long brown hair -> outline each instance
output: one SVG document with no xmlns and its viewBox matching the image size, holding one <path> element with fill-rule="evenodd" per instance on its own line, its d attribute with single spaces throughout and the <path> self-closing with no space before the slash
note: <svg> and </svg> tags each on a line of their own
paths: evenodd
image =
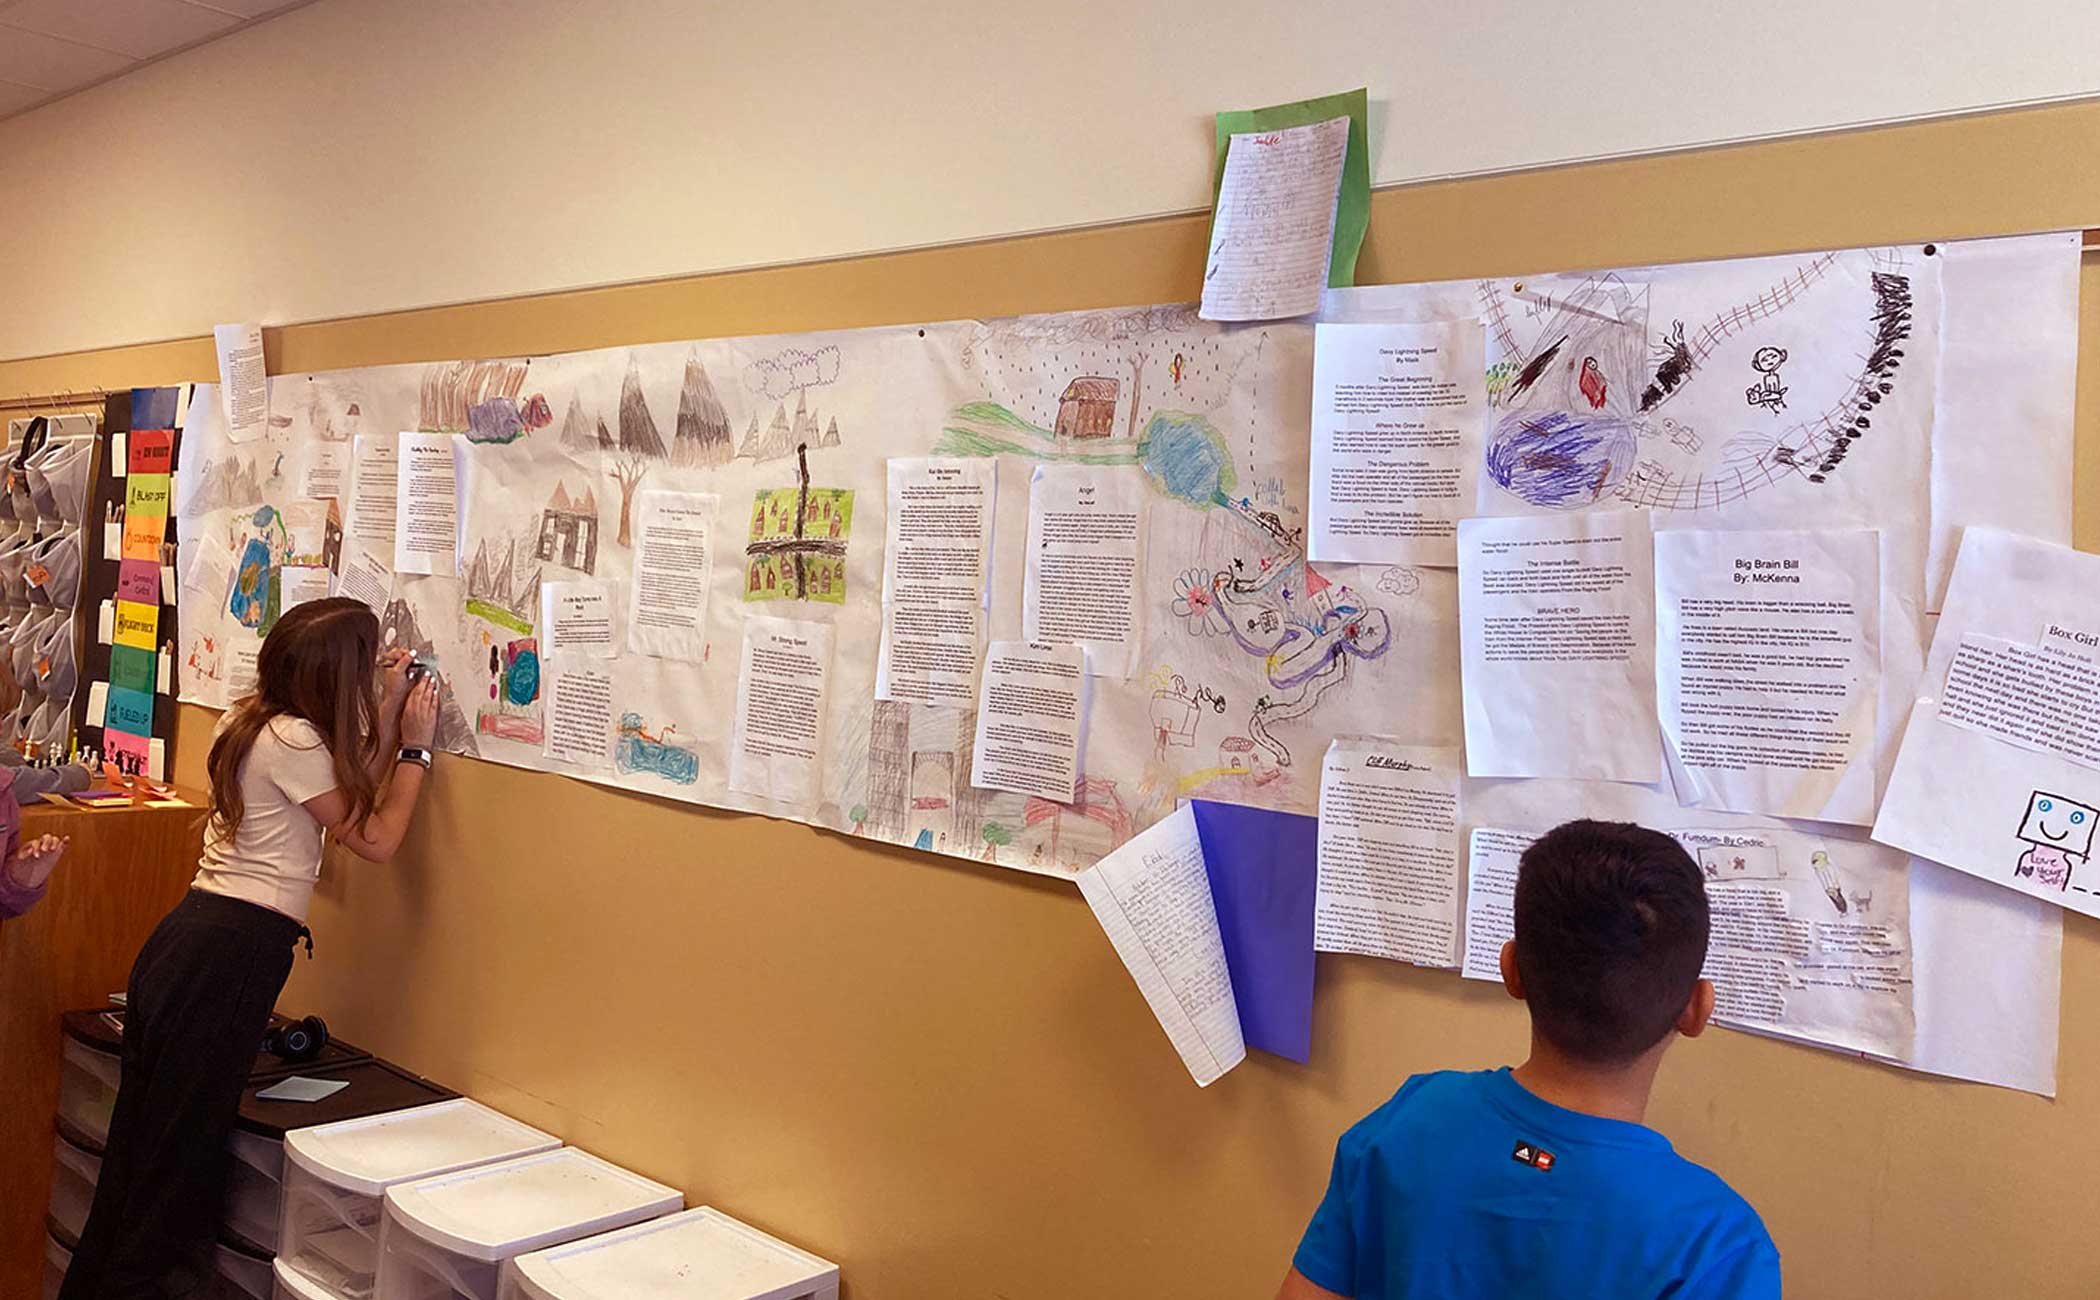
<svg viewBox="0 0 2100 1300">
<path fill-rule="evenodd" d="M 237 833 L 245 812 L 239 776 L 259 734 L 278 715 L 304 719 L 321 734 L 331 755 L 338 785 L 349 800 L 350 825 L 360 825 L 375 807 L 378 787 L 367 762 L 377 735 L 378 707 L 375 682 L 380 625 L 369 607 L 354 598 L 338 597 L 305 602 L 281 616 L 263 642 L 258 656 L 256 693 L 241 700 L 208 753 L 212 828 L 222 839 L 231 840 Z"/>
</svg>

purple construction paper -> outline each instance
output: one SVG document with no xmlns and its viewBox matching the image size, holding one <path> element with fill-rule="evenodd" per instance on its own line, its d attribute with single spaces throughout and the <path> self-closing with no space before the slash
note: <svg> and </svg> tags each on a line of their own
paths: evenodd
<svg viewBox="0 0 2100 1300">
<path fill-rule="evenodd" d="M 1195 799 L 1193 808 L 1246 1045 L 1304 1064 L 1309 1058 L 1314 980 L 1314 913 L 1316 886 L 1317 818 Z"/>
</svg>

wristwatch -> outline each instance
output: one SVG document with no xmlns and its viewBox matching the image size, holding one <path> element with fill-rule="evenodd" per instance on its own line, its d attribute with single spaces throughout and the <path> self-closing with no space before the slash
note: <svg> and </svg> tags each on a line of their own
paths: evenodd
<svg viewBox="0 0 2100 1300">
<path fill-rule="evenodd" d="M 427 770 L 431 768 L 433 759 L 432 751 L 428 748 L 412 746 L 402 746 L 397 756 L 399 761 L 415 763 Z"/>
</svg>

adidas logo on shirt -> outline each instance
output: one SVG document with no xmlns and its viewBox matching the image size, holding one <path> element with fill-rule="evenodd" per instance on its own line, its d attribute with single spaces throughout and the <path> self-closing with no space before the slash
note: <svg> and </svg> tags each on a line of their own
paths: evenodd
<svg viewBox="0 0 2100 1300">
<path fill-rule="evenodd" d="M 1556 1158 L 1554 1154 L 1534 1144 L 1520 1139 L 1516 1142 L 1512 1155 L 1513 1160 L 1544 1172 L 1549 1171 L 1553 1168 Z"/>
</svg>

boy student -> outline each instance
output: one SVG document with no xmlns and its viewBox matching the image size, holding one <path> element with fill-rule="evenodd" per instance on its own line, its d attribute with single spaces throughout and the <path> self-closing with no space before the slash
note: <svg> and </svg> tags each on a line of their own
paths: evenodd
<svg viewBox="0 0 2100 1300">
<path fill-rule="evenodd" d="M 1677 1156 L 1664 1136 L 1641 1124 L 1662 1055 L 1675 1035 L 1695 1037 L 1706 1028 L 1715 1003 L 1712 985 L 1700 977 L 1708 940 L 1708 906 L 1699 870 L 1675 839 L 1640 826 L 1583 820 L 1550 831 L 1523 853 L 1514 901 L 1514 939 L 1501 950 L 1500 969 L 1509 994 L 1526 1002 L 1533 1026 L 1529 1059 L 1515 1069 L 1418 1075 L 1340 1138 L 1329 1188 L 1305 1234 L 1278 1300 L 1551 1297 L 1776 1300 L 1781 1291 L 1778 1255 L 1757 1214 L 1717 1176 Z"/>
</svg>

